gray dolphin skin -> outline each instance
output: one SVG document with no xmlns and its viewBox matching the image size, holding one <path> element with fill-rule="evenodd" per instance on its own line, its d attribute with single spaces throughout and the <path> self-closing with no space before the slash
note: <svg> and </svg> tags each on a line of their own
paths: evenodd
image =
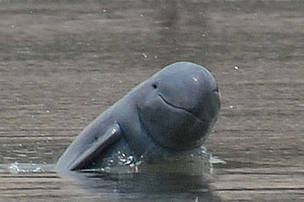
<svg viewBox="0 0 304 202">
<path fill-rule="evenodd" d="M 137 86 L 116 103 L 101 114 L 91 123 L 86 127 L 67 149 L 57 162 L 56 171 L 63 171 L 87 169 L 99 166 L 103 159 L 121 151 L 125 153 L 130 154 L 137 158 L 144 157 L 151 160 L 161 158 L 165 158 L 170 155 L 176 155 L 180 152 L 198 147 L 204 142 L 208 134 L 216 121 L 218 113 L 220 109 L 220 101 L 218 88 L 215 79 L 207 69 L 199 65 L 189 62 L 178 62 L 167 66 L 142 83 Z"/>
</svg>

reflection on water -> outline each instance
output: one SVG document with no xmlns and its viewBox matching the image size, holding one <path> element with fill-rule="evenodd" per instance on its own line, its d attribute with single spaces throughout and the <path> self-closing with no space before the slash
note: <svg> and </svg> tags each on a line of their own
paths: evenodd
<svg viewBox="0 0 304 202">
<path fill-rule="evenodd" d="M 183 153 L 179 156 L 170 158 L 164 161 L 156 162 L 152 164 L 148 164 L 144 162 L 127 164 L 122 164 L 114 166 L 108 165 L 106 168 L 85 170 L 78 172 L 71 172 L 59 173 L 63 178 L 71 178 L 77 182 L 75 186 L 96 194 L 109 195 L 111 199 L 116 198 L 122 198 L 127 201 L 137 200 L 144 201 L 189 201 L 218 201 L 218 198 L 213 195 L 208 184 L 212 173 L 213 163 L 223 163 L 220 159 L 213 158 L 211 153 L 207 152 L 206 148 L 202 147 Z M 126 156 L 125 159 L 130 158 Z"/>
<path fill-rule="evenodd" d="M 65 173 L 65 177 L 69 177 L 77 181 L 76 188 L 79 187 L 87 190 L 93 194 L 99 194 L 103 197 L 108 196 L 113 200 L 121 199 L 123 201 L 131 201 L 135 200 L 142 201 L 214 201 L 219 201 L 217 197 L 212 194 L 208 185 L 208 180 L 201 175 L 189 175 L 177 173 L 160 173 L 154 172 L 126 174 L 112 174 L 101 172 L 73 172 L 69 173 Z"/>
</svg>

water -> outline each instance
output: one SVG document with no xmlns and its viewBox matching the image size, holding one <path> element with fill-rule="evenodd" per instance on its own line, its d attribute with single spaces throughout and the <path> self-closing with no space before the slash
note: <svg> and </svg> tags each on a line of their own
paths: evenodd
<svg viewBox="0 0 304 202">
<path fill-rule="evenodd" d="M 55 172 L 55 165 L 53 164 L 41 164 L 27 163 L 23 163 L 13 162 L 15 163 L 0 165 L 0 171 L 4 172 L 8 172 L 12 174 L 25 174 L 23 173 L 31 174 L 38 173 L 51 172 Z"/>
<path fill-rule="evenodd" d="M 220 201 L 210 190 L 208 183 L 213 170 L 213 164 L 222 163 L 226 162 L 213 157 L 211 153 L 207 152 L 206 148 L 202 147 L 185 153 L 180 156 L 171 158 L 158 163 L 150 164 L 140 161 L 135 162 L 131 156 L 121 155 L 118 159 L 122 164 L 112 164 L 117 159 L 108 159 L 105 161 L 110 163 L 105 167 L 93 169 L 83 170 L 79 172 L 71 172 L 69 171 L 57 174 L 63 179 L 69 182 L 69 188 L 61 187 L 59 189 L 65 189 L 69 192 L 73 189 L 78 189 L 87 190 L 87 194 L 96 197 L 109 198 L 112 200 L 135 201 L 133 200 L 155 201 L 153 200 L 163 201 L 172 200 L 173 197 L 175 201 L 193 200 L 196 201 Z M 42 175 L 55 174 L 55 164 L 44 164 L 22 163 L 15 162 L 10 164 L 0 164 L 0 173 L 8 173 L 13 176 L 18 177 L 31 176 L 35 178 Z M 67 180 L 73 180 L 70 182 Z"/>
<path fill-rule="evenodd" d="M 158 201 L 211 201 L 220 199 L 224 201 L 303 201 L 303 165 L 304 159 L 303 120 L 304 36 L 304 6 L 301 0 L 206 1 L 171 1 L 167 0 L 145 1 L 69 1 L 29 1 L 1 0 L 0 6 L 0 199 L 12 201 L 30 201 L 34 199 L 45 201 L 63 200 L 94 201 L 140 201 L 144 199 Z M 216 76 L 222 96 L 222 109 L 218 122 L 204 146 L 216 157 L 206 162 L 227 162 L 213 165 L 211 169 L 201 164 L 194 175 L 188 175 L 191 167 L 184 170 L 173 164 L 145 168 L 142 172 L 134 172 L 134 168 L 146 164 L 134 165 L 130 171 L 120 175 L 100 170 L 93 173 L 77 173 L 76 177 L 58 176 L 52 168 L 58 158 L 79 132 L 97 116 L 139 83 L 168 64 L 182 60 L 191 61 L 206 66 Z M 169 173 L 150 172 L 158 169 L 162 170 L 169 169 Z M 125 159 L 126 164 L 131 165 L 132 159 Z M 170 168 L 177 169 L 173 176 Z M 204 167 L 209 171 L 201 173 Z"/>
<path fill-rule="evenodd" d="M 153 164 L 144 162 L 144 159 L 135 159 L 132 155 L 128 156 L 123 153 L 119 152 L 117 156 L 105 159 L 105 165 L 97 168 L 87 169 L 81 170 L 84 172 L 97 172 L 113 174 L 121 174 L 150 172 L 169 173 L 177 173 L 184 174 L 197 175 L 212 174 L 214 164 L 226 164 L 225 160 L 222 160 L 217 157 L 213 157 L 211 153 L 209 153 L 205 147 L 201 146 L 202 147 L 187 151 L 182 153 L 178 156 L 171 157 L 165 160 L 158 162 L 154 162 Z M 15 162 L 8 164 L 0 164 L 0 172 L 8 172 L 12 174 L 21 174 L 25 173 L 29 174 L 33 173 L 56 172 L 55 168 L 55 164 L 51 164 L 43 163 L 44 164 L 26 163 Z"/>
</svg>

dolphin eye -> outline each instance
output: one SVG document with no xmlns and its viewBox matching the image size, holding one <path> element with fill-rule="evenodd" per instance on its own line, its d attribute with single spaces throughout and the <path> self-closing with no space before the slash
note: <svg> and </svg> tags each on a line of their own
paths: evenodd
<svg viewBox="0 0 304 202">
<path fill-rule="evenodd" d="M 153 83 L 152 86 L 154 89 L 157 89 L 157 84 Z"/>
</svg>

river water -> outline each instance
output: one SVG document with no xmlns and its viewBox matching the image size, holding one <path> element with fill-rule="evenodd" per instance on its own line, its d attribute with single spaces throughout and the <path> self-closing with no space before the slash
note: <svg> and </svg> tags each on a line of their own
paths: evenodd
<svg viewBox="0 0 304 202">
<path fill-rule="evenodd" d="M 52 201 L 56 200 L 69 201 L 267 201 L 299 201 L 303 199 L 303 160 L 304 144 L 303 135 L 304 39 L 304 3 L 300 0 L 255 0 L 251 1 L 233 0 L 223 0 L 219 1 L 203 0 L 176 1 L 164 0 L 147 1 L 143 0 L 94 1 L 0 0 L 0 199 L 7 201 Z M 201 161 L 196 158 L 194 166 L 182 171 L 173 166 L 175 172 L 165 172 L 171 165 L 131 172 L 110 173 L 98 172 L 75 173 L 64 176 L 56 174 L 53 168 L 58 158 L 79 132 L 97 116 L 139 83 L 146 79 L 166 65 L 178 61 L 191 61 L 207 67 L 217 79 L 222 96 L 222 108 L 218 122 L 204 146 L 207 148 L 209 157 Z"/>
</svg>

